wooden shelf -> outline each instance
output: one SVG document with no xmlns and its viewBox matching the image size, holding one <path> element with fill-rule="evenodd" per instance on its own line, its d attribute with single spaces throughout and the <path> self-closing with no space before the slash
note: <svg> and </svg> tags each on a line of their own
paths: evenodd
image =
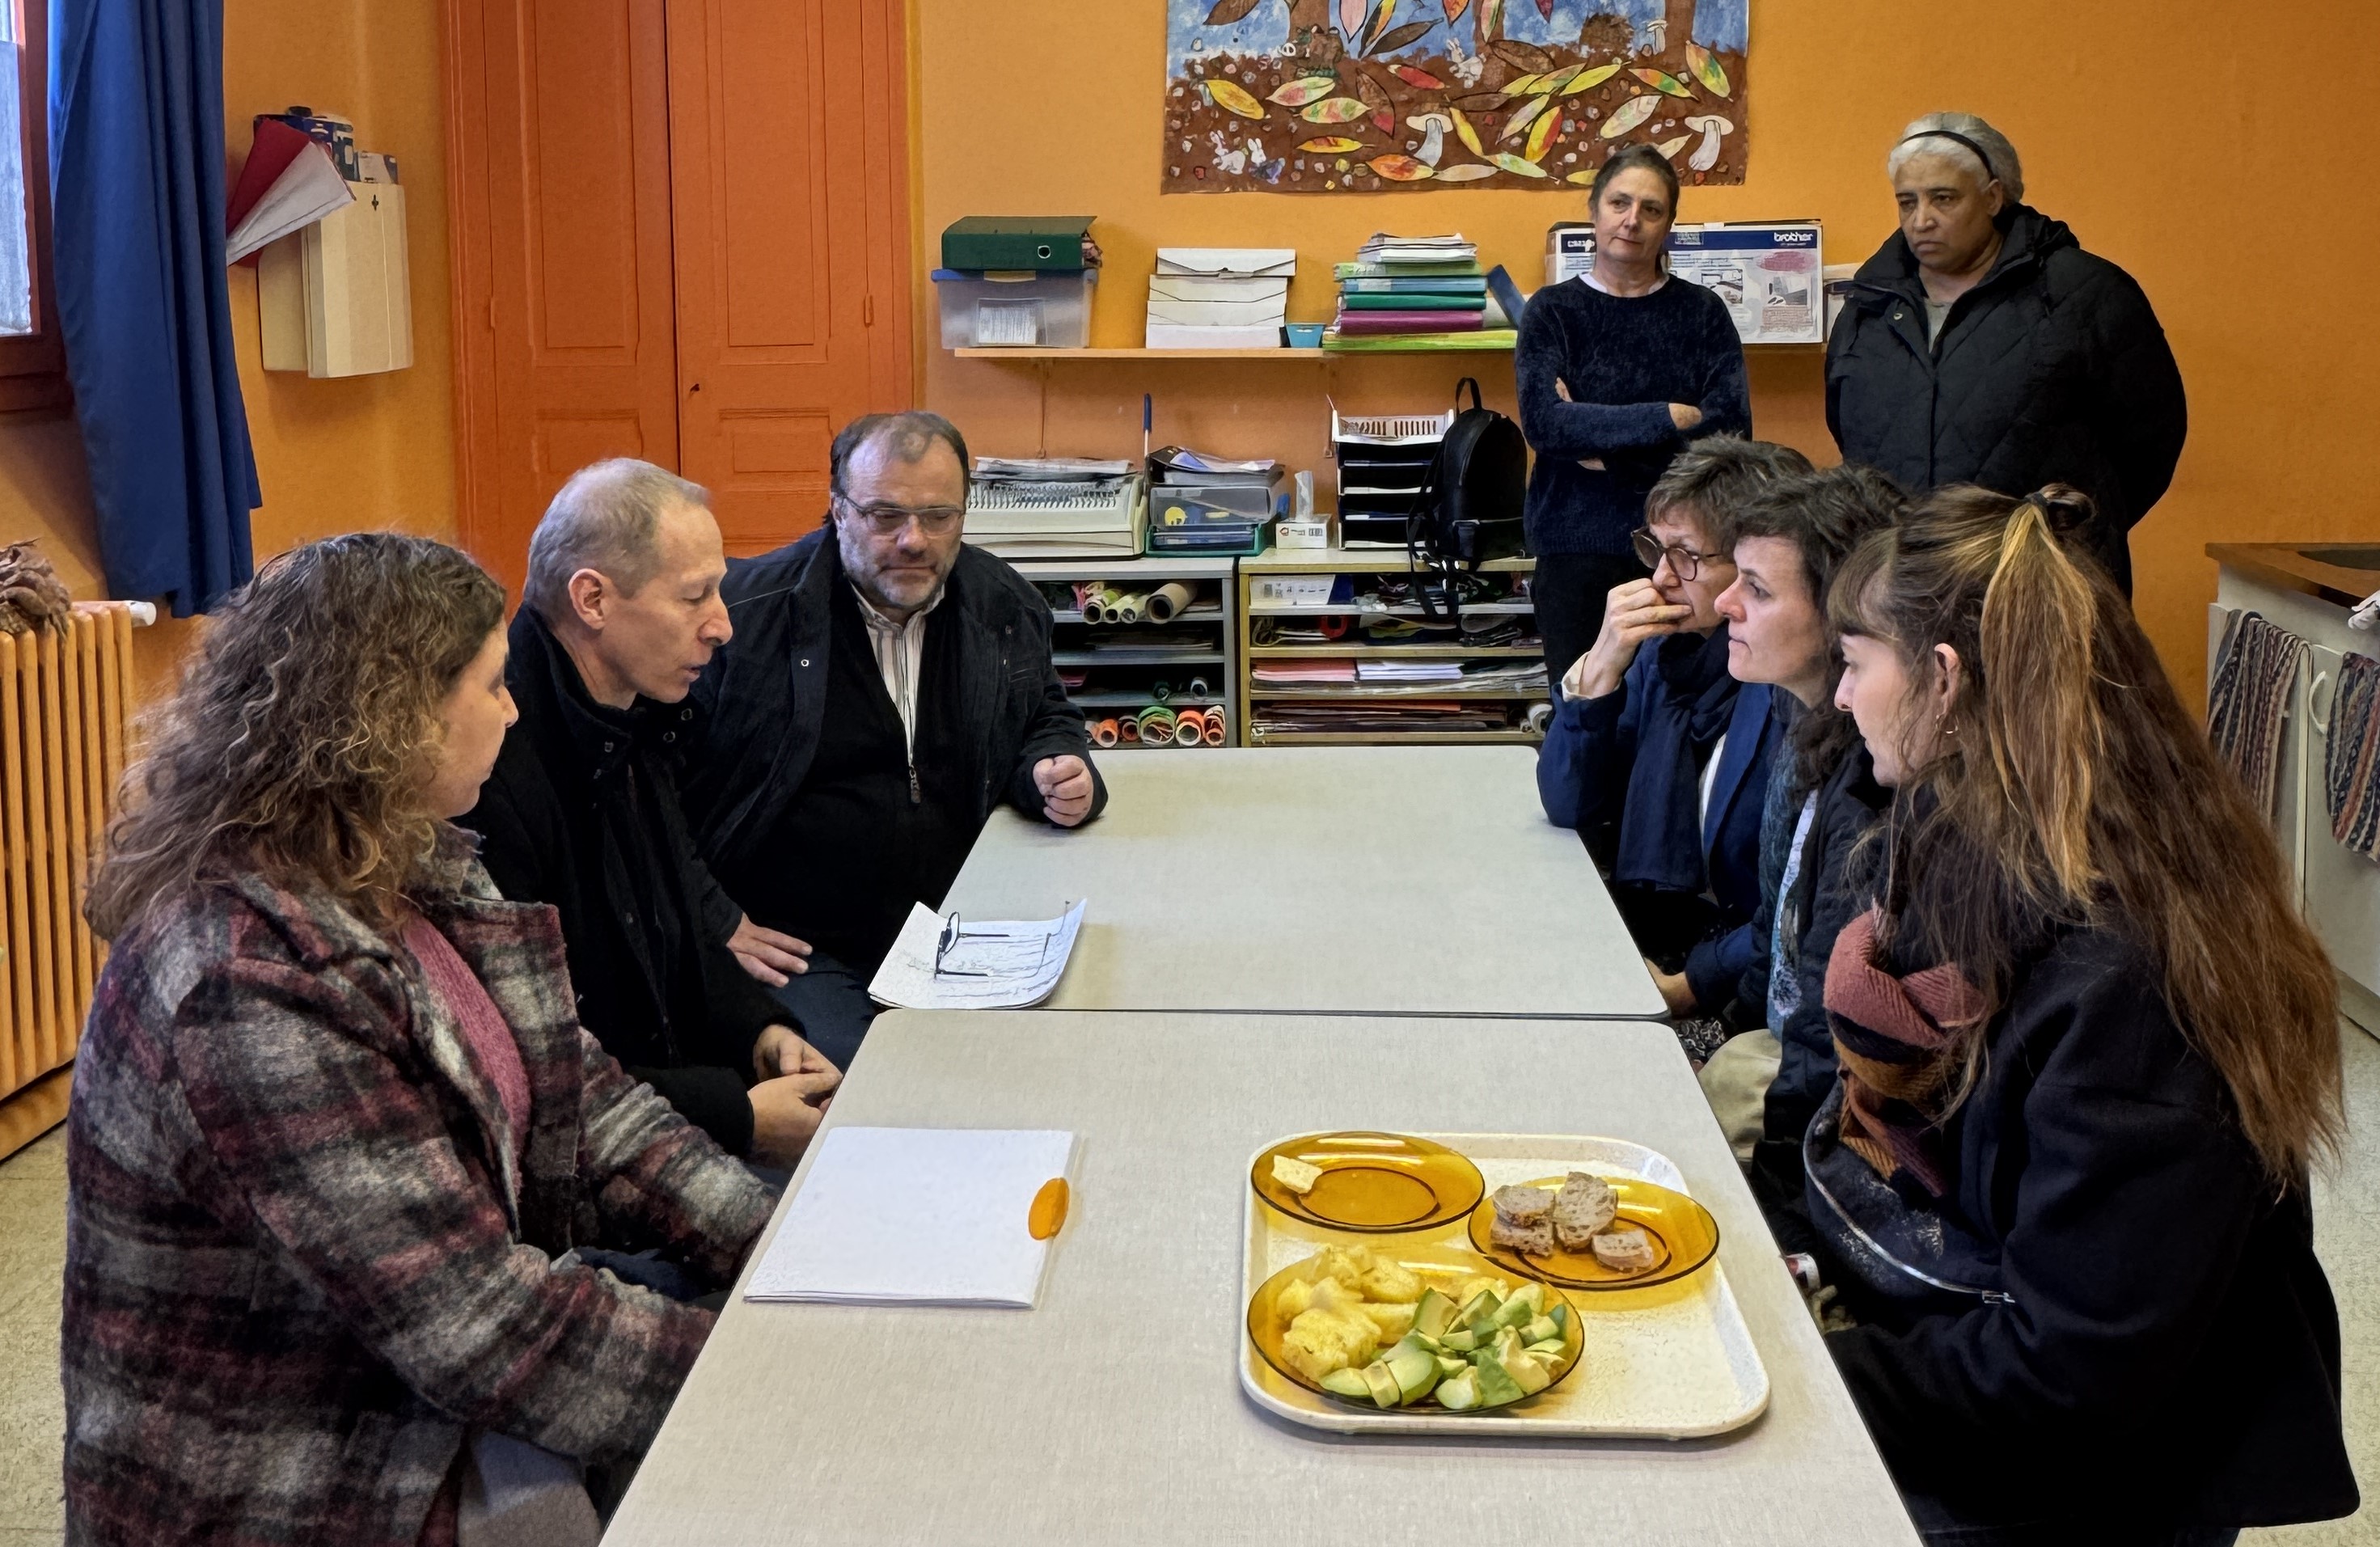
<svg viewBox="0 0 2380 1547">
<path fill-rule="evenodd" d="M 1441 731 L 1347 732 L 1282 731 L 1251 732 L 1250 745 L 1441 745 L 1463 744 L 1489 745 L 1538 745 L 1543 737 L 1523 727 L 1496 731 Z"/>
<path fill-rule="evenodd" d="M 1092 668 L 1225 664 L 1226 658 L 1222 651 L 1170 651 L 1151 649 L 1148 650 L 1094 652 L 1086 651 L 1054 652 L 1051 658 L 1053 665 Z"/>
<path fill-rule="evenodd" d="M 1132 623 L 1111 623 L 1104 621 L 1089 626 L 1106 627 L 1170 627 L 1184 623 L 1220 622 L 1224 616 L 1224 610 L 1219 603 L 1201 603 L 1161 622 L 1145 617 Z M 1052 607 L 1052 622 L 1062 625 L 1081 625 L 1087 621 L 1078 609 L 1061 609 Z"/>
<path fill-rule="evenodd" d="M 1252 658 L 1266 659 L 1414 658 L 1417 659 L 1535 658 L 1542 654 L 1541 646 L 1501 645 L 1468 647 L 1435 644 L 1329 644 L 1251 645 L 1247 652 Z"/>
<path fill-rule="evenodd" d="M 1344 604 L 1252 605 L 1247 610 L 1248 617 L 1318 616 L 1427 618 L 1427 614 L 1419 604 L 1402 604 L 1386 607 L 1364 607 L 1352 603 Z M 1511 615 L 1531 615 L 1536 610 L 1531 601 L 1503 601 L 1496 602 L 1456 603 L 1455 607 L 1458 613 Z"/>
<path fill-rule="evenodd" d="M 1393 706 L 1403 700 L 1521 701 L 1533 702 L 1544 700 L 1546 694 L 1542 690 L 1466 689 L 1460 681 L 1449 682 L 1423 682 L 1393 685 L 1408 690 L 1387 692 L 1378 690 L 1390 684 L 1334 684 L 1306 685 L 1329 690 L 1316 691 L 1289 685 L 1254 685 L 1247 691 L 1252 701 L 1355 704 Z"/>
<path fill-rule="evenodd" d="M 1309 362 L 1388 355 L 1404 358 L 1429 356 L 1457 359 L 1512 354 L 1510 345 L 1496 347 L 1464 348 L 1425 347 L 1346 350 L 1287 347 L 1251 349 L 1152 349 L 1145 347 L 963 347 L 949 351 L 958 359 L 1026 360 L 1212 360 L 1233 361 L 1299 360 Z"/>
<path fill-rule="evenodd" d="M 1189 708 L 1203 709 L 1225 706 L 1225 700 L 1212 693 L 1203 697 L 1176 697 L 1159 701 L 1147 692 L 1136 693 L 1101 690 L 1080 692 L 1069 690 L 1069 702 L 1082 708 L 1124 708 L 1136 709 L 1153 706 L 1172 709 Z"/>
</svg>

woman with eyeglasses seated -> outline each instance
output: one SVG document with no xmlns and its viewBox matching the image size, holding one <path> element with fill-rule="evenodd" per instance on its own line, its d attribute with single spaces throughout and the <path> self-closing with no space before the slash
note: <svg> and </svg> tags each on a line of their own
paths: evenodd
<svg viewBox="0 0 2380 1547">
<path fill-rule="evenodd" d="M 67 1538 L 94 1544 L 595 1541 L 597 1520 L 581 1468 L 629 1461 L 650 1444 L 714 1318 L 576 1261 L 574 1247 L 663 1246 L 714 1287 L 729 1283 L 770 1214 L 771 1194 L 613 1060 L 578 1023 L 552 909 L 502 901 L 451 818 L 472 808 L 511 721 L 502 589 L 462 553 L 426 539 L 371 532 L 321 541 L 274 559 L 211 622 L 177 693 L 156 715 L 90 890 L 91 924 L 113 943 L 74 1072 L 63 1346 Z"/>
<path fill-rule="evenodd" d="M 778 994 L 813 1048 L 847 1070 L 876 1012 L 866 990 L 914 905 L 938 907 L 998 803 L 1068 830 L 1093 819 L 1106 800 L 1082 719 L 1052 665 L 1050 606 L 1008 564 L 962 541 L 970 468 L 961 432 L 942 416 L 921 411 L 866 416 L 843 429 L 831 446 L 831 518 L 826 528 L 768 555 L 731 562 L 722 588 L 734 630 L 694 690 L 709 724 L 682 788 L 696 840 L 718 881 L 760 930 L 784 942 Z"/>
<path fill-rule="evenodd" d="M 1541 800 L 1550 821 L 1582 833 L 1672 1014 L 1708 1020 L 1724 1013 L 1757 946 L 1750 924 L 1759 904 L 1759 838 L 1769 770 L 1784 736 L 1785 715 L 1766 683 L 1745 688 L 1729 673 L 1730 638 L 1715 603 L 1733 581 L 1736 514 L 1766 488 L 1811 469 L 1805 457 L 1788 447 L 1726 436 L 1703 441 L 1679 454 L 1652 490 L 1634 544 L 1652 575 L 1612 589 L 1596 641 L 1554 683 L 1554 713 L 1536 770 Z M 1706 1027 L 1694 1055 L 1705 1056 L 1719 1039 Z"/>
<path fill-rule="evenodd" d="M 1906 524 L 1864 541 L 1828 597 L 1845 658 L 1840 691 L 1894 798 L 1868 907 L 1838 936 L 1823 984 L 1841 1076 L 1806 1136 L 1810 1209 L 1862 1325 L 1828 1334 L 1828 1347 L 1925 1536 L 1961 1547 L 2228 1547 L 2241 1528 L 2345 1517 L 2359 1501 L 2340 1428 L 2340 1323 L 2314 1248 L 2308 1169 L 2336 1148 L 2344 1127 L 2336 978 L 2298 906 L 2272 832 L 2176 692 L 2120 592 L 2088 553 L 2090 502 L 2057 486 L 2020 500 L 1967 486 L 1937 492 Z"/>
</svg>

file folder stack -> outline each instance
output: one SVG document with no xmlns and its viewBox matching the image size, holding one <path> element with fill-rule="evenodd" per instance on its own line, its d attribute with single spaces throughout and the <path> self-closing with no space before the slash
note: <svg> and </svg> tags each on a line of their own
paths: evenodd
<svg viewBox="0 0 2380 1547">
<path fill-rule="evenodd" d="M 1156 273 L 1150 277 L 1147 323 L 1147 347 L 1153 349 L 1189 348 L 1261 349 L 1281 347 L 1288 286 L 1295 268 L 1294 250 L 1159 249 Z"/>
<path fill-rule="evenodd" d="M 1007 559 L 1133 558 L 1140 553 L 1146 535 L 1148 506 L 1145 481 L 1129 461 L 978 458 L 967 501 L 965 541 Z"/>
<path fill-rule="evenodd" d="M 1416 238 L 1377 236 L 1361 250 L 1356 262 L 1336 265 L 1342 298 L 1336 325 L 1325 335 L 1324 347 L 1342 351 L 1509 348 L 1514 338 L 1512 323 L 1488 293 L 1488 280 L 1477 261 L 1476 246 L 1457 235 Z"/>
<path fill-rule="evenodd" d="M 1454 415 L 1451 409 L 1436 415 L 1345 416 L 1333 406 L 1331 428 L 1333 456 L 1339 466 L 1339 513 L 1342 547 L 1405 547 L 1407 521 L 1422 493 Z"/>
</svg>

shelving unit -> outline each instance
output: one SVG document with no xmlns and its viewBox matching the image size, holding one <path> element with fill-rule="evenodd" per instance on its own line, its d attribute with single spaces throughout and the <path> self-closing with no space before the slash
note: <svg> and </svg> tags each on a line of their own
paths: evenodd
<svg viewBox="0 0 2380 1547">
<path fill-rule="evenodd" d="M 1451 348 L 1441 347 L 1350 350 L 1285 347 L 1264 349 L 1153 349 L 1143 347 L 961 347 L 950 351 L 955 358 L 971 359 L 1051 360 L 1138 360 L 1169 359 L 1251 361 L 1276 360 L 1330 361 L 1378 356 L 1409 357 L 1429 355 L 1456 358 L 1511 354 L 1511 347 Z"/>
<path fill-rule="evenodd" d="M 1507 665 L 1538 659 L 1542 649 L 1530 639 L 1484 646 L 1454 640 L 1370 642 L 1360 637 L 1360 620 L 1366 617 L 1422 617 L 1421 606 L 1263 601 L 1257 596 L 1266 579 L 1349 577 L 1358 599 L 1383 579 L 1414 579 L 1405 554 L 1396 550 L 1275 550 L 1238 560 L 1240 732 L 1251 746 L 1379 744 L 1536 744 L 1542 737 L 1527 724 L 1527 707 L 1545 699 L 1543 688 L 1519 690 L 1506 684 L 1466 690 L 1460 682 L 1370 685 L 1341 683 L 1285 685 L 1257 683 L 1253 673 L 1265 661 L 1378 660 L 1477 662 Z M 1434 729 L 1423 723 L 1392 729 L 1263 729 L 1265 706 L 1301 703 L 1388 706 L 1410 700 L 1489 706 L 1508 721 L 1501 728 Z M 1258 644 L 1254 636 L 1263 619 L 1346 617 L 1355 625 L 1343 640 Z M 1534 620 L 1533 602 L 1508 591 L 1501 599 L 1476 602 L 1458 609 L 1465 618 L 1514 617 Z M 1520 586 L 1535 568 L 1534 558 L 1492 560 L 1480 568 L 1501 587 Z"/>
<path fill-rule="evenodd" d="M 1070 688 L 1069 697 L 1096 723 L 1106 711 L 1133 712 L 1160 700 L 1171 708 L 1223 709 L 1227 746 L 1241 746 L 1245 730 L 1239 678 L 1239 597 L 1232 557 L 1143 556 L 1133 560 L 1013 560 L 1013 568 L 1038 588 L 1101 580 L 1123 591 L 1148 591 L 1178 580 L 1198 591 L 1193 605 L 1165 624 L 1087 624 L 1079 608 L 1052 602 L 1053 664 L 1062 671 L 1087 670 L 1089 678 L 1081 688 Z M 1134 639 L 1155 632 L 1197 635 L 1196 641 L 1135 646 Z M 1184 690 L 1192 678 L 1204 678 L 1209 691 L 1196 696 Z M 1169 699 L 1159 700 L 1150 689 L 1160 679 L 1173 689 Z M 1148 750 L 1133 742 L 1104 750 Z"/>
</svg>

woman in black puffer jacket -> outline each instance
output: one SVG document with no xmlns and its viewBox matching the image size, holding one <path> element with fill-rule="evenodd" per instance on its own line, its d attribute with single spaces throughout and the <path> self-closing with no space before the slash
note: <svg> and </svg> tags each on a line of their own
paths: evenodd
<svg viewBox="0 0 2380 1547">
<path fill-rule="evenodd" d="M 2186 405 L 2179 370 L 2146 295 L 2119 266 L 2084 251 L 2068 227 L 2024 204 L 2021 163 L 2006 138 L 1972 114 L 1933 114 L 1913 122 L 1888 159 L 1901 226 L 1859 271 L 1829 341 L 1827 376 L 1828 424 L 1846 459 L 1876 467 L 1915 493 L 1969 481 L 2014 496 L 2056 481 L 2086 493 L 2097 512 L 2085 542 L 2128 596 L 2131 586 L 2127 534 L 2168 489 L 2186 435 Z"/>
</svg>

